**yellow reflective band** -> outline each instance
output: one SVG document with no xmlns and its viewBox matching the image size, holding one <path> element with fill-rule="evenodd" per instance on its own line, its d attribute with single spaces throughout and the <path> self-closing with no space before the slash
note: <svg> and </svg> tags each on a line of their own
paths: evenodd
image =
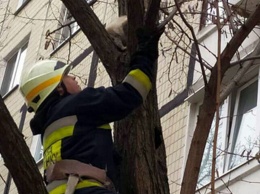
<svg viewBox="0 0 260 194">
<path fill-rule="evenodd" d="M 105 124 L 100 126 L 96 127 L 98 128 L 105 129 L 111 129 L 110 125 L 109 124 Z"/>
<path fill-rule="evenodd" d="M 43 157 L 44 163 L 44 170 L 46 170 L 48 166 L 56 162 L 61 160 L 61 147 L 62 141 L 60 140 L 56 142 L 51 145 L 48 149 L 44 150 L 44 159 Z"/>
<path fill-rule="evenodd" d="M 75 115 L 70 115 L 72 116 L 67 116 L 59 119 L 50 124 L 45 130 L 43 140 L 44 142 L 46 138 L 47 137 L 52 133 L 58 129 L 63 127 L 68 126 L 75 125 L 77 121 L 77 116 Z"/>
<path fill-rule="evenodd" d="M 139 92 L 143 99 L 144 101 L 146 98 L 146 97 L 150 90 L 152 85 L 151 84 L 149 77 L 144 73 L 140 70 L 139 69 L 135 69 L 135 70 L 130 71 L 128 75 L 126 77 L 123 82 L 129 83 L 130 84 Z"/>
<path fill-rule="evenodd" d="M 48 136 L 45 138 L 43 143 L 44 151 L 51 146 L 51 145 L 57 141 L 62 139 L 66 137 L 72 136 L 74 131 L 74 125 L 70 126 L 66 126 L 58 129 L 53 132 Z"/>
<path fill-rule="evenodd" d="M 58 75 L 50 79 L 45 81 L 36 87 L 31 90 L 26 96 L 27 101 L 31 101 L 38 93 L 51 85 L 57 82 L 60 82 L 62 75 Z"/>
<path fill-rule="evenodd" d="M 89 180 L 83 180 L 81 181 L 77 184 L 76 189 L 86 188 L 87 187 L 91 187 L 95 186 L 102 187 L 102 184 L 97 182 L 93 182 Z M 65 193 L 66 189 L 66 184 L 61 184 L 63 185 L 60 185 L 54 189 L 50 191 L 49 190 L 49 194 L 61 194 Z"/>
<path fill-rule="evenodd" d="M 131 76 L 137 80 L 141 83 L 143 84 L 147 91 L 150 91 L 151 87 L 152 87 L 151 82 L 148 76 L 143 72 L 139 69 L 135 69 L 135 70 L 130 71 L 128 75 Z"/>
</svg>

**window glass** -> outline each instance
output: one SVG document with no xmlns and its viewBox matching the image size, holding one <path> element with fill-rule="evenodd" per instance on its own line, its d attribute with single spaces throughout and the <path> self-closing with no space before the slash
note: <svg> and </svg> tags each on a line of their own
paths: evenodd
<svg viewBox="0 0 260 194">
<path fill-rule="evenodd" d="M 58 32 L 55 37 L 55 44 L 54 49 L 56 46 L 56 48 L 60 45 L 66 40 L 70 38 L 74 33 L 78 31 L 80 27 L 72 16 L 68 9 L 63 5 L 61 11 L 59 28 L 61 28 Z M 91 6 L 98 0 L 86 0 L 87 3 Z"/>
<path fill-rule="evenodd" d="M 59 45 L 63 42 L 73 34 L 79 29 L 79 25 L 77 24 L 75 20 L 70 13 L 67 8 L 64 7 L 62 14 L 62 23 L 61 25 L 63 26 L 60 32 L 60 34 L 58 44 Z"/>
<path fill-rule="evenodd" d="M 215 22 L 217 15 L 217 10 L 215 4 L 215 0 L 209 0 L 205 1 L 202 9 L 204 10 L 202 12 L 206 14 L 203 14 L 201 20 L 202 18 L 201 25 L 202 27 L 207 26 L 215 23 Z M 222 20 L 223 21 L 226 16 L 225 15 L 225 11 L 223 6 L 223 2 L 221 1 L 218 2 L 219 14 L 220 20 Z"/>
<path fill-rule="evenodd" d="M 229 170 L 245 162 L 257 153 L 259 152 L 260 141 L 259 134 L 259 129 L 256 128 L 257 110 L 258 80 L 256 80 L 243 87 L 226 99 L 220 108 L 220 116 L 218 136 L 217 143 L 217 152 L 216 167 L 217 177 L 225 173 Z M 212 124 L 204 152 L 201 165 L 197 187 L 201 187 L 211 182 L 211 176 L 213 145 L 213 140 L 214 136 L 215 124 L 216 121 L 214 117 Z"/>
<path fill-rule="evenodd" d="M 259 149 L 259 145 L 258 141 L 259 137 L 257 136 L 256 125 L 256 118 L 257 96 L 257 91 L 258 85 L 257 81 L 241 91 L 238 95 L 237 112 L 236 110 L 237 114 L 234 118 L 235 122 L 235 126 L 234 126 L 232 143 L 230 161 L 229 168 L 232 168 L 244 162 L 248 159 L 247 156 L 248 154 L 253 155 L 257 153 Z"/>
<path fill-rule="evenodd" d="M 41 136 L 39 135 L 37 135 L 33 137 L 32 149 L 32 153 L 34 158 L 36 162 L 39 162 L 43 157 L 43 148 L 41 142 Z"/>
<path fill-rule="evenodd" d="M 213 144 L 215 129 L 216 117 L 214 117 L 211 127 L 207 142 L 205 148 L 201 164 L 198 182 L 198 187 L 200 187 L 210 182 L 211 178 L 212 159 L 213 153 Z M 224 162 L 224 158 L 223 151 L 225 148 L 225 137 L 227 125 L 227 121 L 228 107 L 227 105 L 228 99 L 224 101 L 224 103 L 220 106 L 219 110 L 220 118 L 219 123 L 218 134 L 217 149 L 216 170 L 217 170 L 219 175 L 223 174 Z"/>
<path fill-rule="evenodd" d="M 0 91 L 2 96 L 6 94 L 9 91 L 15 86 L 19 83 L 21 76 L 22 71 L 25 59 L 27 48 L 27 44 L 21 48 L 12 56 L 10 60 L 7 61 L 5 72 L 3 80 Z"/>
</svg>

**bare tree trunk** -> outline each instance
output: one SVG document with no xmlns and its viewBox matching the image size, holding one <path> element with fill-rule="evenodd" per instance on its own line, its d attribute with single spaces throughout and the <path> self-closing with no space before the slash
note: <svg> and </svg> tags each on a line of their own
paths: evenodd
<svg viewBox="0 0 260 194">
<path fill-rule="evenodd" d="M 153 90 L 149 95 L 144 105 L 127 118 L 119 122 L 115 122 L 115 144 L 122 156 L 120 184 L 121 189 L 120 193 L 125 194 L 131 193 L 140 194 L 169 194 L 169 189 L 167 176 L 166 159 L 165 147 L 162 136 L 162 131 L 160 123 L 155 82 L 153 80 Z M 62 0 L 80 26 L 85 35 L 87 36 L 98 55 L 105 66 L 111 79 L 113 84 L 120 83 L 128 71 L 127 64 L 123 64 L 120 60 L 125 53 L 118 51 L 109 37 L 98 19 L 84 0 L 80 0 L 76 3 L 72 0 Z M 156 15 L 159 9 L 160 0 L 152 0 L 149 8 L 148 17 L 153 13 L 153 17 L 144 18 L 144 4 L 143 0 L 126 0 L 121 4 L 127 8 L 127 12 L 120 6 L 120 14 L 123 13 L 128 13 L 128 41 L 127 48 L 129 53 L 133 53 L 136 47 L 137 40 L 135 32 L 137 28 L 146 24 L 151 27 L 155 27 L 155 23 L 157 19 Z M 154 80 L 156 80 L 156 68 L 154 69 L 155 75 Z M 100 40 L 92 40 L 98 37 Z M 126 1 L 127 6 L 123 5 Z M 92 35 L 95 31 L 95 37 Z"/>
<path fill-rule="evenodd" d="M 41 175 L 36 164 L 24 139 L 23 135 L 19 131 L 10 114 L 5 105 L 1 96 L 0 97 L 0 143 L 1 141 L 0 148 L 0 152 L 4 160 L 5 164 L 12 176 L 18 190 L 19 194 L 34 194 L 38 193 L 43 194 L 47 194 L 47 192 Z M 12 153 L 12 157 L 10 157 L 10 153 Z"/>
<path fill-rule="evenodd" d="M 212 121 L 216 110 L 216 104 L 217 70 L 217 66 L 215 65 L 211 73 L 210 79 L 208 83 L 205 87 L 205 91 L 204 100 L 202 105 L 199 111 L 198 121 L 195 129 L 190 148 L 187 160 L 183 178 L 181 190 L 180 194 L 191 194 L 195 193 L 200 167 L 201 161 L 203 156 L 204 150 L 208 136 L 211 126 Z M 260 20 L 260 6 L 259 4 L 255 11 L 248 19 L 244 25 L 238 30 L 224 50 L 221 55 L 221 80 L 230 66 L 230 62 L 235 53 L 244 40 L 257 24 Z"/>
<path fill-rule="evenodd" d="M 144 105 L 127 118 L 114 124 L 116 129 L 115 135 L 116 147 L 122 157 L 122 162 L 120 168 L 120 192 L 123 194 L 144 194 L 142 193 L 151 194 L 168 194 L 169 190 L 167 174 L 165 146 L 163 140 L 158 110 L 156 95 L 156 90 L 154 89 L 149 95 Z"/>
</svg>

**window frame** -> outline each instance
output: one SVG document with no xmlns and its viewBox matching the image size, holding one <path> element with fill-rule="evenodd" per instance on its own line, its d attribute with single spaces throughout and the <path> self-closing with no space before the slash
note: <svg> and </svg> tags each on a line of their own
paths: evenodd
<svg viewBox="0 0 260 194">
<path fill-rule="evenodd" d="M 5 61 L 5 68 L 4 72 L 3 77 L 0 88 L 0 93 L 4 96 L 8 94 L 14 88 L 19 84 L 25 62 L 28 46 L 28 42 L 24 43 L 26 44 L 22 44 L 18 49 L 17 48 L 13 55 L 6 60 Z M 9 62 L 14 59 L 15 59 L 14 63 L 12 64 Z M 9 74 L 8 70 L 9 71 L 11 72 Z M 10 70 L 10 68 L 12 68 L 11 71 Z"/>
<path fill-rule="evenodd" d="M 43 147 L 41 141 L 41 135 L 34 135 L 32 138 L 32 142 L 30 148 L 31 153 L 34 159 L 37 164 L 43 160 Z"/>
<path fill-rule="evenodd" d="M 77 23 L 76 20 L 73 24 L 73 25 L 76 24 L 77 26 L 76 30 L 70 33 L 69 31 L 68 36 L 61 41 L 62 36 L 64 27 L 57 31 L 57 33 L 55 35 L 55 39 L 54 48 L 50 55 L 51 56 L 55 53 L 68 42 L 80 31 L 80 27 Z M 66 12 L 66 14 L 68 10 L 64 4 L 63 4 L 61 8 L 60 21 L 63 21 L 58 24 L 58 29 L 64 25 L 65 25 L 66 22 L 65 17 L 67 15 L 63 13 Z M 89 6 L 93 6 L 97 1 L 98 0 L 86 0 Z"/>
<path fill-rule="evenodd" d="M 222 143 L 221 150 L 223 150 L 227 151 L 227 153 L 231 152 L 231 146 L 234 140 L 233 136 L 234 134 L 235 124 L 235 120 L 231 118 L 233 116 L 237 114 L 239 100 L 238 97 L 243 89 L 247 88 L 249 86 L 256 81 L 257 81 L 258 86 L 257 87 L 257 92 L 256 113 L 256 118 L 260 116 L 260 78 L 258 78 L 260 74 L 260 69 L 258 66 L 258 75 L 255 75 L 250 79 L 243 85 L 238 88 L 234 93 L 227 97 L 223 103 L 224 107 L 226 110 L 227 115 L 224 122 L 226 126 L 222 132 L 222 137 L 221 141 Z M 231 168 L 229 168 L 230 158 L 230 154 L 226 154 L 224 151 L 224 153 L 221 157 L 220 162 L 224 161 L 223 162 L 223 164 L 219 170 L 218 168 L 218 176 L 221 177 L 225 176 L 230 173 L 236 170 L 237 169 L 241 168 L 247 164 L 251 161 L 256 160 L 252 158 L 250 158 L 242 162 Z M 193 116 L 191 114 L 190 118 L 193 117 L 197 118 L 199 107 L 202 104 L 197 102 L 196 107 L 196 112 L 192 112 Z M 209 185 L 210 180 L 205 183 L 200 185 L 198 184 L 198 188 L 204 188 L 208 183 Z M 260 122 L 258 118 L 256 121 L 256 126 L 260 126 Z M 256 130 L 256 135 L 260 137 L 260 130 Z M 194 130 L 196 122 L 193 121 L 190 123 L 194 125 L 193 130 Z M 219 146 L 219 142 L 220 138 L 218 138 L 218 144 Z M 234 97 L 235 95 L 235 98 L 233 102 L 232 101 Z M 214 126 L 211 127 L 214 128 Z M 233 105 L 231 104 L 234 103 Z M 217 176 L 216 179 L 218 178 Z"/>
<path fill-rule="evenodd" d="M 79 26 L 75 20 L 70 13 L 68 9 L 64 6 L 63 5 L 61 17 L 62 21 L 59 25 L 62 27 L 59 31 L 59 33 L 57 39 L 57 48 L 65 42 L 67 42 L 67 40 L 71 39 L 76 32 L 79 31 L 80 27 Z M 63 25 L 67 25 L 70 24 L 69 26 L 65 26 Z M 65 36 L 63 35 L 66 34 Z M 74 23 L 73 21 L 74 19 Z"/>
<path fill-rule="evenodd" d="M 235 131 L 238 130 L 236 124 L 237 126 L 237 121 L 238 117 L 234 115 L 238 115 L 238 110 L 241 97 L 241 92 L 252 84 L 256 82 L 257 82 L 257 86 L 258 90 L 257 90 L 256 109 L 256 118 L 259 117 L 259 100 L 258 100 L 260 92 L 259 88 L 260 80 L 255 77 L 239 88 L 238 89 L 236 93 L 235 102 L 234 113 L 233 111 L 232 125 L 230 128 L 230 136 L 228 139 L 227 145 L 228 147 L 228 152 L 233 153 L 234 153 L 233 147 L 235 147 L 237 142 L 236 142 L 240 131 L 236 131 L 238 132 L 236 139 L 235 140 L 234 134 L 235 136 Z M 226 160 L 227 160 L 225 164 L 226 164 L 224 171 L 228 172 L 230 170 L 247 162 L 247 160 L 244 161 L 230 168 L 230 164 L 232 159 L 232 155 L 230 154 L 228 154 L 226 158 Z M 257 125 L 257 118 L 256 120 L 256 127 Z M 242 124 L 240 124 L 239 129 L 241 125 Z M 259 135 L 259 131 L 258 129 L 258 133 Z M 256 133 L 257 135 L 257 130 Z M 241 152 L 240 154 L 242 154 Z"/>
<path fill-rule="evenodd" d="M 200 21 L 200 25 L 199 30 L 201 30 L 206 27 L 211 25 L 215 22 L 210 21 L 213 19 L 211 18 L 209 21 L 209 17 L 211 17 L 215 16 L 216 18 L 216 13 L 212 13 L 215 12 L 216 8 L 210 8 L 211 4 L 213 4 L 212 2 L 208 2 L 212 0 L 205 0 L 207 1 L 203 1 L 202 8 L 202 12 Z M 224 4 L 223 6 L 222 1 L 220 1 L 218 6 L 220 10 L 219 9 L 220 13 L 220 18 L 225 11 L 224 10 Z M 223 21 L 223 18 L 222 19 Z"/>
<path fill-rule="evenodd" d="M 228 116 L 230 112 L 229 105 L 230 96 L 226 99 L 225 99 L 220 108 L 220 119 L 221 119 L 219 123 L 223 125 L 223 127 L 218 129 L 218 136 L 219 138 L 221 134 L 221 138 L 222 139 L 218 138 L 217 143 L 218 144 L 217 147 L 218 148 L 217 153 L 217 160 L 216 165 L 219 165 L 218 172 L 218 173 L 220 176 L 224 174 L 225 173 L 224 168 L 225 170 L 225 163 L 226 163 L 225 159 L 225 155 L 221 154 L 219 154 L 225 150 L 226 150 L 227 140 L 225 137 L 226 137 L 228 132 L 229 118 Z M 214 118 L 212 122 L 212 126 L 210 130 L 209 136 L 205 147 L 206 150 L 206 147 L 209 143 L 210 134 L 211 132 L 214 139 L 215 124 L 214 126 L 213 123 L 215 123 L 216 119 L 214 115 Z M 207 183 L 203 184 L 201 184 L 201 188 L 202 187 L 210 182 L 211 180 L 209 179 Z M 212 161 L 212 156 L 209 156 L 210 161 Z M 210 148 L 211 150 L 210 151 L 212 154 L 212 147 Z M 204 153 L 203 155 L 202 161 L 203 163 Z M 210 142 L 211 143 L 213 142 L 213 138 Z M 210 178 L 211 176 L 211 169 L 210 172 Z M 218 162 L 219 160 L 220 162 L 219 164 Z M 199 112 L 195 113 L 198 114 L 198 113 Z M 204 152 L 205 154 L 205 149 Z M 223 164 L 220 163 L 222 163 L 223 161 Z M 197 185 L 199 182 L 198 180 L 198 182 Z"/>
</svg>

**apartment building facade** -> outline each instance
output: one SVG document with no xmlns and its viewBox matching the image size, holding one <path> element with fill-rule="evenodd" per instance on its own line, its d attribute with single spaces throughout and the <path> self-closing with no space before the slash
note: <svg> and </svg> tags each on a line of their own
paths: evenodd
<svg viewBox="0 0 260 194">
<path fill-rule="evenodd" d="M 257 25 L 243 42 L 234 56 L 231 61 L 231 67 L 226 73 L 223 79 L 221 92 L 225 90 L 235 80 L 235 89 L 228 95 L 220 106 L 219 111 L 220 116 L 218 129 L 215 177 L 216 177 L 215 186 L 216 193 L 228 193 L 241 194 L 246 192 L 256 194 L 260 191 L 258 177 L 260 172 L 259 159 L 259 131 L 258 127 L 259 109 L 259 59 L 253 60 L 243 61 L 244 59 L 259 55 L 259 39 L 260 31 Z M 217 62 L 217 57 L 218 41 L 221 42 L 221 52 L 225 49 L 231 39 L 236 28 L 232 29 L 230 25 L 223 26 L 221 30 L 221 41 L 218 37 L 218 30 L 216 25 L 207 25 L 198 31 L 196 35 L 197 39 L 200 44 L 200 50 L 203 55 L 203 58 L 209 67 L 213 67 Z M 186 149 L 189 149 L 189 145 L 196 125 L 198 112 L 203 99 L 205 88 L 202 77 L 201 69 L 198 62 L 196 62 L 192 86 L 190 88 L 190 92 L 186 100 L 189 102 L 189 113 Z M 204 152 L 197 186 L 198 190 L 197 193 L 211 193 L 211 183 L 212 149 L 213 145 L 216 120 L 216 115 L 215 115 Z M 258 1 L 242 1 L 232 0 L 228 2 L 233 5 L 232 9 L 242 9 L 246 11 L 251 14 L 256 8 Z M 240 74 L 242 67 L 248 66 L 249 62 L 251 65 L 243 76 L 238 79 L 235 77 Z M 243 19 L 240 14 L 235 16 L 233 22 L 241 21 L 238 19 Z M 219 7 L 225 7 L 224 2 L 219 2 Z M 210 76 L 210 72 L 205 67 L 207 76 Z M 238 63 L 241 59 L 242 62 Z"/>
<path fill-rule="evenodd" d="M 0 37 L 0 75 L 1 95 L 19 129 L 24 134 L 26 142 L 40 169 L 42 164 L 42 152 L 40 138 L 32 135 L 29 124 L 33 114 L 27 112 L 26 106 L 18 88 L 21 75 L 27 72 L 36 61 L 49 58 L 57 59 L 68 63 L 72 63 L 77 67 L 72 71 L 78 78 L 82 87 L 87 86 L 95 87 L 111 85 L 105 70 L 84 34 L 80 30 L 68 11 L 60 1 L 6 0 L 0 6 L 0 18 L 1 22 Z M 186 55 L 179 55 L 178 61 L 183 61 L 178 65 L 171 65 L 173 45 L 168 38 L 163 37 L 161 41 L 160 50 L 166 50 L 159 57 L 157 88 L 159 108 L 166 148 L 169 183 L 171 194 L 178 194 L 179 192 L 186 159 L 196 121 L 199 106 L 203 97 L 203 87 L 200 70 L 196 61 Z M 217 189 L 222 190 L 229 188 L 233 193 L 242 194 L 240 187 L 247 188 L 250 193 L 256 193 L 257 187 L 250 184 L 245 185 L 246 181 L 255 182 L 259 172 L 257 159 L 247 161 L 242 161 L 230 168 L 223 164 L 221 175 L 224 179 L 219 179 L 217 183 Z M 118 15 L 116 2 L 112 0 L 94 1 L 88 0 L 90 4 L 102 23 L 111 23 Z M 16 194 L 17 190 L 8 171 L 4 165 L 4 159 L 0 159 L 0 193 Z M 210 25 L 201 30 L 196 29 L 198 40 L 210 48 L 211 52 L 216 52 L 216 47 L 212 42 L 216 40 L 216 29 Z M 255 31 L 250 37 L 241 52 L 242 58 L 246 56 L 255 48 L 259 31 Z M 248 84 L 242 85 L 237 95 L 239 96 L 244 87 L 256 87 L 258 73 L 256 64 L 251 72 L 247 77 Z M 202 192 L 206 192 L 209 179 L 208 170 L 201 172 L 200 178 L 204 176 L 199 183 Z M 197 1 L 191 1 L 184 9 L 189 10 L 191 5 L 194 9 L 201 9 L 201 3 Z M 212 66 L 215 62 L 209 51 L 205 51 L 206 59 Z M 200 16 L 190 16 L 194 20 L 199 20 Z M 187 82 L 193 91 L 188 93 Z M 222 107 L 228 113 L 228 104 Z M 187 74 L 194 79 L 187 81 Z M 204 164 L 210 164 L 209 160 L 204 159 Z M 70 24 L 69 27 L 59 28 L 66 24 Z M 174 1 L 163 1 L 171 5 Z M 257 108 L 257 102 L 254 106 L 254 112 Z M 223 119 L 226 125 L 230 122 Z M 230 38 L 223 42 L 223 46 Z M 227 182 L 231 184 L 225 188 Z M 222 161 L 231 160 L 226 158 Z M 245 120 L 250 119 L 246 116 Z"/>
</svg>

